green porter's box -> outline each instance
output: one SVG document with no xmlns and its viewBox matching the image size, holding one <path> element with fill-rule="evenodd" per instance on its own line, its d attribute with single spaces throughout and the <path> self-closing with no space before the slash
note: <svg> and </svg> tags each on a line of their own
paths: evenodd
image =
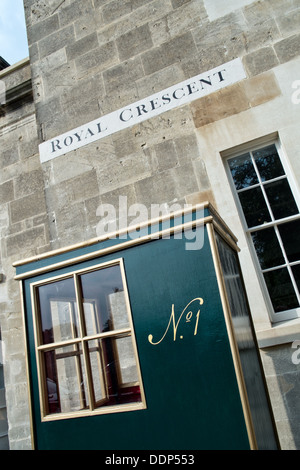
<svg viewBox="0 0 300 470">
<path fill-rule="evenodd" d="M 238 260 L 238 250 L 235 237 L 208 203 L 185 212 L 178 212 L 113 235 L 16 263 L 16 279 L 21 282 L 24 304 L 24 317 L 28 362 L 28 377 L 32 416 L 32 444 L 35 449 L 154 450 L 247 449 L 277 449 L 277 441 Z"/>
</svg>

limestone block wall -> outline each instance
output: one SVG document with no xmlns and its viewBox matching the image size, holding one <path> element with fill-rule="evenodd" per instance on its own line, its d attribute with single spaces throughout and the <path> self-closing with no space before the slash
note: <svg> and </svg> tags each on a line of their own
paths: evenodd
<svg viewBox="0 0 300 470">
<path fill-rule="evenodd" d="M 214 196 L 206 170 L 203 156 L 197 142 L 197 130 L 210 123 L 261 105 L 277 97 L 280 93 L 272 68 L 299 55 L 298 26 L 299 2 L 291 0 L 284 2 L 275 0 L 226 2 L 227 7 L 222 9 L 214 2 L 199 0 L 128 0 L 44 1 L 25 0 L 34 93 L 40 142 L 46 140 L 182 81 L 238 57 L 242 58 L 249 80 L 148 121 L 63 157 L 43 165 L 50 231 L 51 247 L 56 248 L 95 236 L 97 206 L 119 195 L 127 196 L 131 205 L 135 202 L 148 204 L 210 200 L 214 203 Z"/>
<path fill-rule="evenodd" d="M 4 374 L 11 449 L 17 449 L 28 448 L 30 441 L 29 408 L 28 403 L 27 383 L 21 302 L 18 284 L 14 279 L 15 271 L 12 265 L 14 261 L 20 257 L 28 257 L 50 249 L 47 222 L 47 214 L 44 193 L 44 183 L 42 171 L 39 161 L 37 128 L 31 86 L 31 72 L 28 59 L 17 64 L 0 72 L 0 80 L 5 84 L 6 94 L 6 105 L 1 108 L 2 114 L 0 121 L 0 232 L 1 236 L 0 271 L 3 275 L 3 281 L 0 285 L 0 323 L 2 339 L 2 358 L 4 365 Z"/>
</svg>

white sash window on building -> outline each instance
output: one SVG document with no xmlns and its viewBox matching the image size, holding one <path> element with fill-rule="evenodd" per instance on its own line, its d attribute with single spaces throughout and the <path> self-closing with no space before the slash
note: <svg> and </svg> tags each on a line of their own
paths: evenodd
<svg viewBox="0 0 300 470">
<path fill-rule="evenodd" d="M 235 197 L 249 242 L 256 255 L 259 276 L 266 293 L 266 297 L 270 307 L 271 320 L 278 321 L 300 317 L 300 247 L 299 243 L 300 223 L 299 205 L 297 201 L 296 192 L 284 163 L 284 158 L 278 142 L 232 156 L 227 159 L 227 166 Z"/>
</svg>

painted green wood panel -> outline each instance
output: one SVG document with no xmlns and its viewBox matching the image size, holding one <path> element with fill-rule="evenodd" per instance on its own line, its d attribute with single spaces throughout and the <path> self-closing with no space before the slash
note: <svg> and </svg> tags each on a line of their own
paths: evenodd
<svg viewBox="0 0 300 470">
<path fill-rule="evenodd" d="M 202 250 L 186 251 L 185 241 L 170 239 L 157 240 L 75 266 L 52 272 L 51 276 L 122 257 L 124 262 L 147 406 L 146 410 L 135 411 L 41 423 L 40 416 L 29 288 L 30 282 L 49 277 L 49 274 L 24 281 L 25 287 L 32 390 L 34 405 L 33 411 L 37 449 L 61 449 L 150 450 L 249 449 L 249 443 L 224 318 L 209 242 L 205 231 L 205 241 Z M 153 334 L 153 342 L 158 342 L 165 333 L 171 317 L 173 304 L 176 322 L 189 302 L 200 296 L 203 300 L 196 329 L 197 309 L 193 309 L 193 315 L 187 318 L 188 309 L 182 317 L 174 338 L 174 326 L 172 322 L 163 340 L 156 346 L 150 344 L 148 337 Z"/>
</svg>

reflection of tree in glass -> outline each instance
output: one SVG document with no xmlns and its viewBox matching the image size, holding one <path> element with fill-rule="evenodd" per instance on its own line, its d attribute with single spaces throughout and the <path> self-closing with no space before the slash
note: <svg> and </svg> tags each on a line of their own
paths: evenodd
<svg viewBox="0 0 300 470">
<path fill-rule="evenodd" d="M 229 160 L 229 165 L 234 182 L 237 190 L 239 190 L 253 185 L 258 183 L 258 179 L 253 165 L 252 163 L 250 153 L 233 158 Z"/>
<path fill-rule="evenodd" d="M 246 219 L 248 227 L 252 227 L 264 224 L 271 221 L 271 217 L 264 198 L 261 190 L 258 186 L 256 188 L 241 192 L 239 195 L 240 202 Z"/>
<path fill-rule="evenodd" d="M 271 206 L 274 217 L 278 219 L 290 216 L 299 213 L 298 208 L 288 182 L 287 179 L 282 179 L 265 185 L 265 188 L 268 199 Z"/>
<path fill-rule="evenodd" d="M 281 250 L 274 228 L 270 228 L 259 231 L 254 232 L 251 234 L 258 258 L 262 269 L 266 269 L 272 267 L 278 266 L 284 263 L 284 258 L 282 254 Z"/>
<path fill-rule="evenodd" d="M 266 181 L 284 175 L 284 170 L 278 155 L 275 145 L 270 146 L 266 147 L 257 151 L 253 152 L 253 155 L 261 177 L 262 181 Z"/>
<path fill-rule="evenodd" d="M 286 268 L 282 268 L 277 270 L 265 273 L 264 276 L 268 289 L 275 312 L 280 312 L 294 308 L 300 307 L 291 281 L 290 276 Z"/>
</svg>

